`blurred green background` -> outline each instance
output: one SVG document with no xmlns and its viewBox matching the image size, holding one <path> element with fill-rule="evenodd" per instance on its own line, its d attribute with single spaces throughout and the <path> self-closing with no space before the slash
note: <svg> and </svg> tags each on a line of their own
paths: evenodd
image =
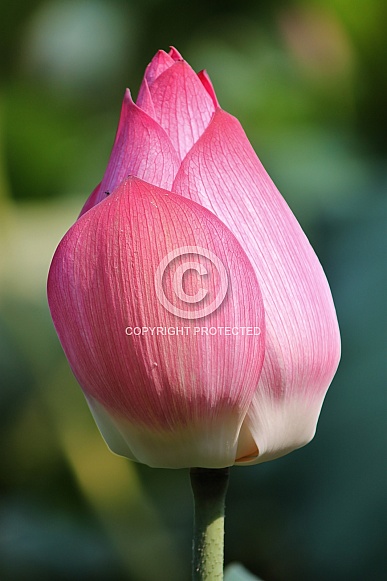
<svg viewBox="0 0 387 581">
<path fill-rule="evenodd" d="M 226 528 L 226 562 L 239 561 L 265 581 L 383 581 L 385 573 L 386 410 L 383 341 L 385 337 L 384 263 L 387 171 L 386 166 L 387 57 L 386 42 L 387 3 L 381 0 L 205 1 L 183 3 L 177 0 L 3 0 L 0 9 L 1 34 L 0 137 L 0 279 L 0 426 L 2 443 L 0 454 L 0 579 L 8 581 L 80 580 L 189 581 L 192 509 L 187 471 L 150 470 L 110 454 L 100 436 L 65 359 L 50 320 L 45 295 L 46 274 L 55 247 L 104 173 L 114 136 L 124 89 L 128 85 L 136 95 L 144 68 L 157 50 L 174 44 L 196 70 L 208 69 L 222 106 L 239 118 L 261 159 L 307 233 L 326 270 L 337 308 L 343 339 L 343 360 L 325 402 L 315 439 L 308 446 L 284 458 L 255 467 L 233 469 L 228 497 Z"/>
</svg>

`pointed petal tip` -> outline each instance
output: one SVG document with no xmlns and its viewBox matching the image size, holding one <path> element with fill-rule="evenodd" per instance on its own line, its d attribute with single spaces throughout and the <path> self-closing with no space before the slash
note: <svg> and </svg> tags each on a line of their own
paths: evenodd
<svg viewBox="0 0 387 581">
<path fill-rule="evenodd" d="M 155 119 L 167 133 L 174 147 L 182 160 L 208 126 L 215 110 L 213 98 L 206 89 L 191 66 L 184 60 L 173 61 L 173 65 L 158 76 L 150 87 L 150 92 L 154 108 Z M 167 93 L 168 99 L 164 98 Z"/>
<path fill-rule="evenodd" d="M 150 92 L 149 88 L 149 84 L 145 76 L 139 89 L 139 90 L 136 102 L 137 106 L 141 108 L 147 114 L 154 119 L 155 117 L 155 111 L 153 101 Z"/>
<path fill-rule="evenodd" d="M 155 55 L 152 60 L 156 59 L 160 59 L 165 60 L 163 59 L 168 59 L 169 55 L 170 57 L 171 55 L 167 53 L 164 49 L 159 49 L 155 54 Z"/>
<path fill-rule="evenodd" d="M 174 60 L 176 61 L 180 60 L 184 60 L 182 56 L 178 50 L 173 46 L 170 46 L 169 56 Z"/>
<path fill-rule="evenodd" d="M 144 78 L 148 83 L 151 86 L 154 81 L 166 70 L 172 66 L 176 61 L 167 53 L 163 50 L 159 50 L 152 59 L 145 71 Z"/>
<path fill-rule="evenodd" d="M 210 96 L 213 101 L 215 108 L 216 108 L 220 107 L 214 88 L 211 80 L 206 70 L 204 69 L 198 73 L 198 77 L 202 83 L 207 92 Z"/>
<path fill-rule="evenodd" d="M 163 49 L 159 49 L 154 55 L 147 67 L 148 69 L 153 63 L 153 65 L 157 64 L 161 62 L 170 62 L 171 58 L 169 54 L 164 50 Z"/>
<path fill-rule="evenodd" d="M 130 89 L 128 88 L 125 89 L 124 98 L 124 102 L 128 102 L 133 103 L 133 102 Z"/>
</svg>

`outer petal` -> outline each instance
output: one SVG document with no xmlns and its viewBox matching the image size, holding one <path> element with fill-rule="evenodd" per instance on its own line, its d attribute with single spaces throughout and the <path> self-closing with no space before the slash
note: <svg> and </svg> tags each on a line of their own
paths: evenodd
<svg viewBox="0 0 387 581">
<path fill-rule="evenodd" d="M 250 404 L 263 363 L 264 343 L 263 306 L 258 283 L 250 262 L 230 231 L 209 211 L 189 200 L 153 186 L 135 178 L 124 180 L 110 196 L 79 219 L 62 240 L 54 257 L 49 275 L 48 290 L 50 309 L 62 345 L 76 377 L 83 388 L 100 428 L 112 450 L 153 466 L 177 468 L 192 466 L 220 467 L 233 464 L 236 457 L 249 455 L 249 446 L 237 445 L 240 428 Z M 222 304 L 212 306 L 225 280 L 229 285 Z M 149 329 L 180 329 L 179 334 L 170 335 Z M 168 299 L 173 306 L 172 312 L 160 303 L 160 296 Z M 189 300 L 204 290 L 208 294 L 196 303 Z M 262 330 L 261 335 L 241 331 L 245 327 Z M 236 335 L 218 331 L 226 327 L 238 329 Z M 125 334 L 129 327 L 142 329 L 140 334 Z M 159 264 L 168 256 L 164 274 L 160 274 Z M 214 335 L 201 332 L 203 328 L 218 330 Z M 176 298 L 176 284 L 180 281 L 180 298 Z M 174 306 L 184 312 L 176 316 Z M 196 318 L 185 318 L 186 311 Z M 206 317 L 203 308 L 210 308 Z"/>
<path fill-rule="evenodd" d="M 170 188 L 180 163 L 176 152 L 170 140 L 163 129 L 150 117 L 144 112 L 132 101 L 129 90 L 125 94 L 115 141 L 106 171 L 98 190 L 94 190 L 82 210 L 81 215 L 88 209 L 103 200 L 129 175 L 133 175 L 160 187 Z"/>
<path fill-rule="evenodd" d="M 184 61 L 177 61 L 154 80 L 152 84 L 148 82 L 154 110 L 148 109 L 145 100 L 141 100 L 141 106 L 150 115 L 155 115 L 154 119 L 161 125 L 170 138 L 181 160 L 202 134 L 208 125 L 215 110 L 213 100 L 192 68 Z"/>
<path fill-rule="evenodd" d="M 238 121 L 223 111 L 218 109 L 209 127 L 184 160 L 174 183 L 173 190 L 184 195 L 189 191 L 190 198 L 210 209 L 230 228 L 242 245 L 254 266 L 261 288 L 265 307 L 266 329 L 266 349 L 264 365 L 259 383 L 243 429 L 244 438 L 248 440 L 250 432 L 252 463 L 268 460 L 286 453 L 306 443 L 313 437 L 322 401 L 337 367 L 340 355 L 340 341 L 337 321 L 329 287 L 318 259 L 294 216 L 257 158 Z"/>
</svg>

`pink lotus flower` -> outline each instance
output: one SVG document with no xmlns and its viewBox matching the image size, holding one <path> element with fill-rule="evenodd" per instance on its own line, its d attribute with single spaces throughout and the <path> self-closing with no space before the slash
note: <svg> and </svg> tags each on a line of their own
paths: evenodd
<svg viewBox="0 0 387 581">
<path fill-rule="evenodd" d="M 58 336 L 105 440 L 114 452 L 156 467 L 221 467 L 237 464 L 253 464 L 279 457 L 311 441 L 324 397 L 337 367 L 340 354 L 339 330 L 329 287 L 320 263 L 298 223 L 258 159 L 238 121 L 220 108 L 207 73 L 196 74 L 174 48 L 167 54 L 160 50 L 146 69 L 136 105 L 126 91 L 116 138 L 105 175 L 86 203 L 78 220 L 63 238 L 53 258 L 48 281 L 49 304 Z"/>
</svg>

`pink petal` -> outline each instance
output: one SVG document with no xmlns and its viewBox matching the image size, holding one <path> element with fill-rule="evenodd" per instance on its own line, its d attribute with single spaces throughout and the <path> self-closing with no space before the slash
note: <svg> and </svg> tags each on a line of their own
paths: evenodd
<svg viewBox="0 0 387 581">
<path fill-rule="evenodd" d="M 182 56 L 178 50 L 175 47 L 171 46 L 170 48 L 169 55 L 174 61 L 183 60 L 184 60 Z"/>
<path fill-rule="evenodd" d="M 185 158 L 173 185 L 173 190 L 209 208 L 230 228 L 245 250 L 254 268 L 261 287 L 266 317 L 266 345 L 265 360 L 260 380 L 242 432 L 246 445 L 249 440 L 252 463 L 274 458 L 306 443 L 313 437 L 320 408 L 326 391 L 336 370 L 340 355 L 340 341 L 337 321 L 330 290 L 320 263 L 296 219 L 259 161 L 238 121 L 218 108 L 206 131 Z"/>
<path fill-rule="evenodd" d="M 219 108 L 219 103 L 213 86 L 210 78 L 206 70 L 203 70 L 198 73 L 198 77 L 202 83 L 207 92 L 210 96 L 213 102 L 215 108 Z"/>
<path fill-rule="evenodd" d="M 155 114 L 151 96 L 149 92 L 149 88 L 158 77 L 175 63 L 177 55 L 181 58 L 176 49 L 172 49 L 168 55 L 164 50 L 159 50 L 146 68 L 143 80 L 141 84 L 136 102 L 139 107 L 140 107 L 152 117 L 155 118 Z"/>
<path fill-rule="evenodd" d="M 103 199 L 106 197 L 106 193 L 104 196 L 100 196 L 101 187 L 101 183 L 99 183 L 90 195 L 83 206 L 81 212 L 79 216 L 83 214 L 98 203 Z"/>
<path fill-rule="evenodd" d="M 133 175 L 160 187 L 170 188 L 179 166 L 179 159 L 168 137 L 162 128 L 150 117 L 145 113 L 132 101 L 129 90 L 125 94 L 115 141 L 105 174 L 98 190 L 95 189 L 83 208 L 81 215 L 89 208 L 103 200 L 129 175 Z"/>
<path fill-rule="evenodd" d="M 147 66 L 144 77 L 147 81 L 150 86 L 160 75 L 174 64 L 175 60 L 172 55 L 167 54 L 164 50 L 159 50 L 153 58 L 149 65 Z"/>
<path fill-rule="evenodd" d="M 154 119 L 161 125 L 170 138 L 181 160 L 185 155 L 202 134 L 208 125 L 215 110 L 213 101 L 197 75 L 185 61 L 177 61 L 161 74 L 149 87 L 154 109 Z M 149 115 L 153 114 L 149 109 L 144 109 Z"/>
<path fill-rule="evenodd" d="M 57 249 L 49 274 L 48 293 L 51 312 L 63 348 L 101 429 L 113 450 L 126 455 L 153 466 L 170 467 L 198 466 L 217 467 L 233 464 L 237 453 L 239 431 L 251 401 L 262 367 L 264 351 L 264 315 L 259 286 L 250 262 L 234 237 L 218 218 L 202 207 L 187 199 L 134 178 L 129 178 L 121 183 L 109 197 L 82 216 L 67 233 Z M 190 298 L 205 287 L 208 295 L 198 303 L 186 302 L 176 298 L 176 276 L 188 262 L 191 268 L 184 275 L 184 291 Z M 189 333 L 172 336 L 157 334 L 126 335 L 127 327 L 159 327 L 189 329 Z M 261 328 L 261 335 L 223 335 L 218 331 L 215 336 L 193 333 L 195 328 Z M 224 266 L 228 288 L 223 302 L 205 317 L 201 311 L 218 296 L 222 275 L 219 260 Z M 162 305 L 160 296 L 165 296 L 175 306 L 199 318 L 193 319 L 175 315 Z M 160 262 L 173 251 L 176 256 L 161 278 L 155 278 Z M 192 261 L 207 269 L 207 275 L 198 276 Z M 247 456 L 250 448 L 239 445 L 239 455 Z M 213 254 L 206 257 L 202 249 Z"/>
<path fill-rule="evenodd" d="M 151 95 L 149 89 L 148 81 L 144 78 L 140 87 L 138 95 L 136 102 L 137 106 L 141 108 L 145 112 L 147 112 L 150 117 L 155 118 L 155 112 Z"/>
</svg>

